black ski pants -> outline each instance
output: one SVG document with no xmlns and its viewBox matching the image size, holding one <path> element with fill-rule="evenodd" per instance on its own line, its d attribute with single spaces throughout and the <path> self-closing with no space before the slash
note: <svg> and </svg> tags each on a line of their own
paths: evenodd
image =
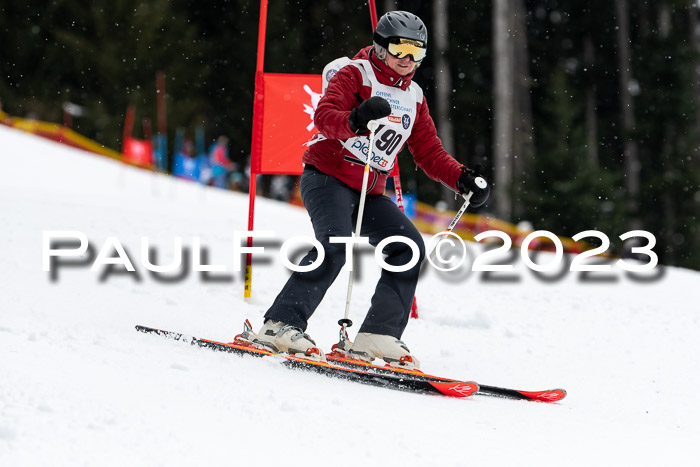
<svg viewBox="0 0 700 467">
<path fill-rule="evenodd" d="M 266 313 L 264 318 L 283 322 L 305 330 L 309 319 L 346 262 L 346 244 L 329 242 L 330 237 L 351 237 L 357 220 L 360 192 L 311 166 L 306 166 L 302 175 L 300 185 L 302 199 L 311 219 L 316 238 L 324 248 L 325 258 L 322 264 L 313 271 L 292 273 L 286 284 Z M 414 241 L 419 247 L 420 256 L 417 264 L 405 272 L 391 272 L 383 269 L 371 301 L 371 305 L 359 332 L 364 332 L 388 335 L 400 338 L 407 324 L 425 250 L 423 239 L 413 224 L 391 199 L 383 195 L 366 195 L 361 235 L 368 238 L 371 245 L 375 246 L 384 239 L 391 236 L 404 236 Z M 408 264 L 414 254 L 410 246 L 402 242 L 391 242 L 383 250 L 386 263 L 395 266 Z M 318 254 L 316 248 L 312 248 L 301 261 L 299 265 L 307 265 L 315 262 Z M 340 315 L 343 310 L 333 310 Z"/>
</svg>

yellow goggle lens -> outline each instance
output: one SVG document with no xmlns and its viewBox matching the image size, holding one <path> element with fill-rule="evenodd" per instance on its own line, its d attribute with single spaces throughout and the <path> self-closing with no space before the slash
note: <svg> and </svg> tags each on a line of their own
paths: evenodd
<svg viewBox="0 0 700 467">
<path fill-rule="evenodd" d="M 389 43 L 387 49 L 390 54 L 398 59 L 402 59 L 407 56 L 410 56 L 412 61 L 419 62 L 425 58 L 427 50 L 420 41 L 416 41 L 407 39 L 400 39 L 397 41 L 393 41 Z"/>
</svg>

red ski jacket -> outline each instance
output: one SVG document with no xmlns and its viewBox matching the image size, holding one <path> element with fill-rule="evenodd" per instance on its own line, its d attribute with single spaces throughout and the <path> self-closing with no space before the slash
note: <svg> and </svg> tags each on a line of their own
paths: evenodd
<svg viewBox="0 0 700 467">
<path fill-rule="evenodd" d="M 319 102 L 314 118 L 315 128 L 328 139 L 316 142 L 308 147 L 302 159 L 305 164 L 311 164 L 322 172 L 335 177 L 350 187 L 359 191 L 362 187 L 364 165 L 349 160 L 345 156 L 349 154 L 339 141 L 357 136 L 351 129 L 348 122 L 350 111 L 371 96 L 371 87 L 363 85 L 361 72 L 354 66 L 345 66 L 333 76 L 323 97 Z M 441 182 L 457 192 L 456 184 L 461 172 L 461 165 L 446 151 L 437 135 L 434 123 L 429 114 L 427 103 L 424 96 L 422 102 L 417 104 L 416 120 L 407 144 L 415 162 L 431 179 Z M 410 85 L 413 74 L 402 77 L 375 56 L 371 45 L 359 51 L 354 58 L 370 60 L 377 79 L 380 83 L 406 90 Z M 368 184 L 368 194 L 384 194 L 387 175 L 371 169 Z"/>
</svg>

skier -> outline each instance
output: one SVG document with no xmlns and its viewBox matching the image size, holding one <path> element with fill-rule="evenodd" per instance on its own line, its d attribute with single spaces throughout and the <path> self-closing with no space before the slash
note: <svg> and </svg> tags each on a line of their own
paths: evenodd
<svg viewBox="0 0 700 467">
<path fill-rule="evenodd" d="M 399 208 L 384 194 L 386 181 L 397 155 L 406 142 L 416 164 L 431 178 L 462 194 L 472 192 L 470 205 L 477 207 L 485 203 L 489 195 L 489 187 L 480 188 L 474 183 L 478 173 L 461 165 L 443 149 L 421 88 L 411 80 L 427 51 L 427 29 L 419 17 L 406 11 L 392 11 L 382 16 L 376 26 L 373 45 L 362 49 L 339 70 L 327 67 L 327 78 L 334 73 L 315 112 L 314 123 L 319 132 L 309 143 L 303 157 L 305 165 L 300 184 L 302 200 L 310 216 L 316 237 L 325 250 L 325 259 L 317 269 L 309 272 L 294 272 L 265 315 L 265 321 L 254 342 L 278 352 L 312 355 L 324 360 L 324 355 L 305 331 L 309 319 L 346 262 L 345 244 L 329 242 L 330 237 L 351 237 L 358 212 L 365 163 L 368 151 L 368 121 L 377 120 L 380 125 L 375 133 L 361 235 L 369 238 L 369 243 L 374 246 L 387 237 L 399 235 L 412 239 L 420 248 L 420 262 L 406 272 L 382 271 L 366 317 L 348 352 L 353 357 L 368 361 L 379 358 L 392 365 L 419 368 L 419 363 L 401 339 L 409 317 L 425 247 L 419 232 Z M 406 265 L 414 254 L 406 243 L 392 242 L 383 250 L 389 265 Z M 299 265 L 307 265 L 316 261 L 318 251 L 311 249 Z"/>
</svg>

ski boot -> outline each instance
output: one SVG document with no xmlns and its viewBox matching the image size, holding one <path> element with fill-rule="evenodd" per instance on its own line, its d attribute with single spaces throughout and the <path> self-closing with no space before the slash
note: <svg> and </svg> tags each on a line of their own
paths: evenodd
<svg viewBox="0 0 700 467">
<path fill-rule="evenodd" d="M 320 361 L 325 361 L 325 355 L 316 345 L 309 335 L 297 328 L 279 321 L 267 320 L 258 333 L 252 339 L 251 344 L 257 347 L 269 350 L 275 353 L 287 353 L 299 357 Z M 245 336 L 250 339 L 252 331 Z"/>
<path fill-rule="evenodd" d="M 410 353 L 410 351 L 404 342 L 392 336 L 371 333 L 359 332 L 353 344 L 349 347 L 349 355 L 354 358 L 368 362 L 372 362 L 376 358 L 383 359 L 389 366 L 413 370 L 418 370 L 420 366 L 419 360 Z"/>
</svg>

